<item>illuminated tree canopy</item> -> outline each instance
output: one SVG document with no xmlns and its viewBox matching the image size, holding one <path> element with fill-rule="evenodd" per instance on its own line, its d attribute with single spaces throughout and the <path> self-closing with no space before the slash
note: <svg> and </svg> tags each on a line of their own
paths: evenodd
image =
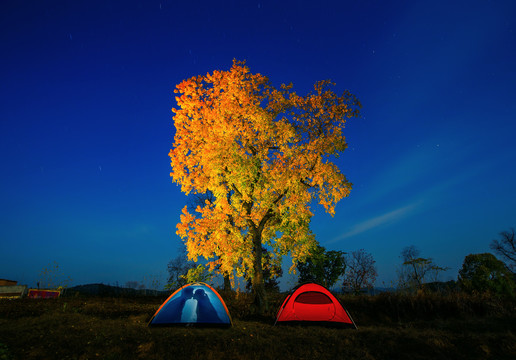
<svg viewBox="0 0 516 360">
<path fill-rule="evenodd" d="M 198 206 L 194 214 L 184 208 L 176 231 L 186 242 L 189 259 L 203 257 L 210 261 L 210 266 L 224 272 L 242 274 L 246 271 L 251 277 L 258 304 L 264 305 L 263 288 L 262 245 L 269 245 L 277 262 L 287 253 L 293 257 L 293 269 L 297 262 L 305 258 L 315 246 L 315 239 L 308 226 L 313 215 L 310 205 L 315 199 L 333 216 L 336 204 L 350 193 L 351 184 L 330 159 L 339 155 L 347 146 L 343 132 L 347 118 L 358 116 L 360 104 L 356 98 L 347 91 L 338 97 L 331 89 L 331 81 L 320 81 L 315 84 L 313 93 L 301 97 L 292 90 L 292 84 L 275 88 L 264 75 L 251 73 L 245 62 L 234 61 L 230 71 L 217 71 L 185 80 L 175 87 L 177 109 L 173 109 L 176 132 L 173 147 L 169 154 L 172 168 L 171 176 L 185 194 L 213 192 L 214 200 Z"/>
</svg>

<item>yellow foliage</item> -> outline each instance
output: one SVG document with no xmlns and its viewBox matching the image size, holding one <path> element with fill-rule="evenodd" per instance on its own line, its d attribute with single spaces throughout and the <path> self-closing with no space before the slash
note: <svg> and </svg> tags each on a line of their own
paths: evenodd
<svg viewBox="0 0 516 360">
<path fill-rule="evenodd" d="M 238 274 L 253 267 L 253 241 L 259 240 L 273 247 L 277 256 L 291 253 L 294 263 L 308 256 L 315 243 L 315 239 L 308 226 L 312 215 L 309 204 L 315 199 L 333 216 L 336 203 L 349 194 L 352 185 L 333 163 L 327 160 L 330 155 L 338 156 L 347 146 L 342 132 L 347 118 L 358 116 L 359 101 L 347 91 L 340 98 L 329 89 L 331 82 L 322 80 L 314 85 L 315 92 L 303 97 L 291 91 L 292 85 L 283 85 L 276 90 L 265 76 L 251 73 L 244 62 L 234 61 L 230 71 L 217 71 L 185 80 L 176 86 L 177 107 L 173 109 L 176 130 L 173 147 L 169 153 L 172 168 L 171 177 L 186 194 L 212 192 L 217 200 L 212 204 L 208 202 L 191 214 L 184 207 L 176 233 L 186 241 L 189 258 L 195 260 L 201 256 L 211 261 L 210 266 L 231 274 L 235 268 Z"/>
</svg>

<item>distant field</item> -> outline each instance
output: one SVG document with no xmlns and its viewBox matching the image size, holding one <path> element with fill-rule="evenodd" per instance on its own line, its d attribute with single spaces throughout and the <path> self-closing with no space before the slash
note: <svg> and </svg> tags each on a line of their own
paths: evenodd
<svg viewBox="0 0 516 360">
<path fill-rule="evenodd" d="M 166 328 L 147 328 L 147 322 L 165 298 L 149 297 L 120 298 L 96 297 L 71 297 L 54 300 L 41 300 L 25 299 L 0 301 L 0 360 L 15 359 L 298 359 L 516 359 L 516 319 L 514 302 L 503 302 L 486 297 L 448 296 L 416 296 L 383 294 L 371 297 L 346 297 L 341 299 L 359 326 L 359 330 L 344 330 L 319 327 L 273 327 L 274 314 L 282 299 L 281 295 L 272 296 L 270 313 L 261 318 L 253 317 L 248 295 L 235 296 L 227 293 L 225 297 L 235 325 L 229 329 Z"/>
</svg>

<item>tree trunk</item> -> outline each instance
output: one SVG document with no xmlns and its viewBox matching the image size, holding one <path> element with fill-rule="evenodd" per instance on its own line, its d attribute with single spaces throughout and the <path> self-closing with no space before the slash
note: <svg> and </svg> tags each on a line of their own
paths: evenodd
<svg viewBox="0 0 516 360">
<path fill-rule="evenodd" d="M 224 291 L 230 291 L 232 287 L 231 288 L 231 283 L 229 274 L 226 272 L 225 271 L 223 275 L 224 281 L 223 287 Z"/>
<path fill-rule="evenodd" d="M 253 233 L 253 272 L 252 283 L 254 298 L 254 303 L 256 307 L 256 310 L 259 315 L 263 315 L 268 309 L 268 304 L 265 290 L 263 273 L 262 262 L 262 254 L 261 233 L 256 230 L 254 235 Z"/>
</svg>

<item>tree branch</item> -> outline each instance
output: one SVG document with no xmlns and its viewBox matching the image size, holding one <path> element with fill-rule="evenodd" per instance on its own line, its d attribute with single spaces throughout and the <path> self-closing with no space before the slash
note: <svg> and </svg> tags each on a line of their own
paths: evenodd
<svg viewBox="0 0 516 360">
<path fill-rule="evenodd" d="M 300 182 L 302 184 L 309 188 L 313 187 L 307 183 L 306 183 L 304 179 L 301 179 Z"/>
</svg>

